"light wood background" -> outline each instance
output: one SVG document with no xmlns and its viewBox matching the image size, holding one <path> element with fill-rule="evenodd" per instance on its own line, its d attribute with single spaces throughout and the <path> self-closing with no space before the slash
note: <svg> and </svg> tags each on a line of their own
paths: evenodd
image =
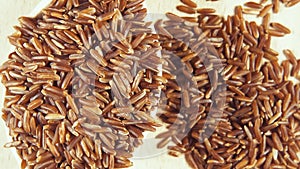
<svg viewBox="0 0 300 169">
<path fill-rule="evenodd" d="M 12 49 L 6 37 L 12 33 L 13 31 L 12 27 L 18 23 L 17 18 L 22 15 L 29 15 L 41 0 L 0 0 L 0 63 L 3 63 L 6 59 L 8 54 Z M 134 165 L 132 169 L 150 168 L 151 169 L 165 169 L 172 168 L 181 169 L 188 168 L 183 158 L 177 158 L 169 157 L 164 151 L 160 151 L 160 155 L 154 155 L 159 152 L 153 150 L 155 146 L 152 143 L 153 134 L 148 134 L 146 140 L 147 144 L 138 149 L 137 156 L 142 157 L 141 154 L 145 155 L 146 154 L 151 155 L 154 157 L 143 158 L 138 158 L 134 159 Z M 299 23 L 300 5 L 289 9 L 281 9 L 280 13 L 272 16 L 272 21 L 276 21 L 282 23 L 292 29 L 293 33 L 283 38 L 275 38 L 273 44 L 273 48 L 280 52 L 286 48 L 292 49 L 300 59 L 300 25 Z M 1 118 L 0 123 L 0 169 L 19 169 L 19 163 L 11 149 L 6 149 L 1 146 L 9 140 L 6 134 L 4 123 Z M 162 14 L 168 11 L 178 13 L 176 10 L 176 5 L 180 4 L 179 0 L 145 0 L 149 12 L 153 14 L 153 20 L 162 16 Z M 233 8 L 236 4 L 241 4 L 246 1 L 240 0 L 224 0 L 221 2 L 213 2 L 204 4 L 204 0 L 194 0 L 197 1 L 200 7 L 216 7 L 218 12 L 222 14 L 232 14 Z M 3 98 L 3 86 L 1 85 L 1 89 L 0 98 Z M 256 17 L 248 17 L 252 20 L 256 20 Z M 0 105 L 2 105 L 2 99 L 0 99 Z M 47 0 L 42 1 L 47 2 Z"/>
</svg>

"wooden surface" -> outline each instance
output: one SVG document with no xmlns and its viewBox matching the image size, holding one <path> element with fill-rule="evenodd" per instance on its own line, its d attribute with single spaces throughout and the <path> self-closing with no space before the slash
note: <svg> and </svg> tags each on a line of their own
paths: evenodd
<svg viewBox="0 0 300 169">
<path fill-rule="evenodd" d="M 0 62 L 3 63 L 6 59 L 8 54 L 12 49 L 6 37 L 13 32 L 13 25 L 17 24 L 17 18 L 22 15 L 28 15 L 36 6 L 41 1 L 37 0 L 0 0 L 0 43 L 1 47 L 0 54 Z M 171 168 L 182 169 L 187 167 L 187 166 L 183 158 L 173 158 L 168 156 L 164 151 L 154 152 L 153 147 L 153 135 L 149 134 L 145 140 L 146 144 L 141 147 L 136 154 L 137 157 L 144 157 L 142 158 L 134 158 L 134 169 L 148 168 L 153 169 L 166 169 Z M 273 48 L 280 52 L 286 48 L 293 50 L 299 58 L 300 54 L 300 48 L 299 44 L 300 40 L 300 29 L 299 18 L 295 16 L 300 15 L 300 4 L 299 6 L 288 9 L 281 9 L 279 14 L 272 16 L 272 21 L 279 21 L 288 27 L 292 28 L 293 34 L 289 35 L 284 38 L 275 38 L 273 44 Z M 0 169 L 19 169 L 19 164 L 14 155 L 11 149 L 6 149 L 1 146 L 9 140 L 5 133 L 4 124 L 1 118 L 0 123 Z M 179 0 L 146 0 L 146 5 L 149 12 L 154 14 L 149 18 L 153 20 L 161 17 L 163 13 L 168 12 L 166 11 L 176 12 L 176 5 L 180 4 Z M 217 7 L 218 13 L 225 14 L 232 14 L 234 5 L 239 4 L 245 1 L 237 0 L 225 0 L 221 3 L 216 3 L 212 2 L 205 5 L 205 7 Z M 1 85 L 0 95 L 3 99 L 3 86 Z M 198 4 L 202 4 L 203 0 L 197 0 Z M 145 154 L 153 157 L 145 157 Z M 255 17 L 250 17 L 250 19 L 255 19 Z M 156 154 L 160 152 L 160 156 Z M 2 105 L 2 100 L 0 104 Z"/>
</svg>

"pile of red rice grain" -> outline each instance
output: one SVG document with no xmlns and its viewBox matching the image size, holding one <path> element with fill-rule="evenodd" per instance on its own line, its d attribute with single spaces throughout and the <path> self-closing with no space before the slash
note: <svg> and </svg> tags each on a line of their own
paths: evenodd
<svg viewBox="0 0 300 169">
<path fill-rule="evenodd" d="M 283 50 L 287 59 L 280 63 L 278 59 L 279 53 L 271 48 L 271 38 L 291 33 L 288 28 L 277 22 L 269 23 L 271 9 L 277 12 L 277 1 L 273 1 L 267 6 L 265 1 L 260 3 L 249 2 L 244 5 L 259 10 L 257 16 L 263 18 L 263 23 L 259 25 L 255 22 L 250 22 L 244 19 L 245 9 L 240 6 L 236 7 L 234 15 L 226 18 L 215 13 L 213 8 L 198 8 L 189 1 L 181 1 L 185 4 L 176 7 L 181 12 L 194 15 L 181 17 L 171 13 L 165 15 L 170 19 L 163 22 L 159 20 L 156 24 L 163 50 L 163 57 L 167 58 L 169 64 L 163 69 L 165 77 L 168 81 L 163 89 L 167 97 L 160 109 L 159 117 L 167 124 L 168 131 L 157 136 L 161 141 L 156 147 L 160 148 L 168 145 L 169 154 L 176 157 L 183 154 L 190 167 L 197 169 L 212 168 L 286 168 L 297 169 L 300 165 L 300 83 L 289 79 L 300 77 L 300 59 L 296 59 L 291 50 Z M 185 80 L 191 78 L 191 82 L 182 82 L 177 74 L 168 75 L 168 71 L 186 75 Z M 174 66 L 178 57 L 185 68 Z M 296 1 L 283 2 L 288 6 L 292 6 Z"/>
<path fill-rule="evenodd" d="M 143 0 L 54 0 L 34 18 L 20 17 L 20 26 L 15 26 L 16 32 L 8 38 L 10 43 L 16 47 L 14 52 L 9 55 L 9 59 L 1 66 L 2 82 L 6 88 L 6 93 L 2 117 L 6 124 L 13 141 L 4 147 L 15 147 L 22 160 L 21 168 L 46 169 L 57 168 L 74 168 L 79 169 L 92 168 L 109 169 L 130 167 L 133 163 L 129 160 L 135 148 L 142 144 L 143 134 L 146 130 L 153 132 L 161 125 L 150 113 L 158 107 L 157 117 L 167 126 L 167 131 L 156 136 L 160 141 L 157 148 L 168 146 L 169 154 L 176 157 L 184 154 L 187 162 L 192 169 L 212 168 L 285 168 L 298 169 L 300 164 L 300 83 L 294 79 L 300 79 L 300 62 L 289 49 L 283 50 L 286 60 L 279 62 L 279 53 L 271 47 L 271 38 L 278 37 L 291 33 L 290 29 L 279 23 L 270 21 L 271 12 L 277 13 L 282 2 L 287 8 L 296 5 L 300 0 L 278 0 L 255 2 L 247 2 L 243 6 L 236 6 L 234 15 L 225 17 L 217 14 L 214 8 L 198 8 L 196 3 L 191 0 L 180 0 L 184 4 L 176 6 L 179 11 L 188 14 L 183 17 L 167 12 L 167 20 L 157 20 L 154 25 L 156 33 L 152 32 L 151 23 L 143 21 L 148 12 L 143 6 Z M 262 18 L 261 24 L 243 19 L 245 15 L 255 15 Z M 165 97 L 157 97 L 161 92 Z"/>
<path fill-rule="evenodd" d="M 158 66 L 161 62 L 155 52 L 160 49 L 157 35 L 152 34 L 148 23 L 143 21 L 147 11 L 142 4 L 143 0 L 105 0 L 101 1 L 91 0 L 54 0 L 35 18 L 20 17 L 20 26 L 15 26 L 16 33 L 9 37 L 10 42 L 16 47 L 15 51 L 9 55 L 9 59 L 1 66 L 2 82 L 6 88 L 5 100 L 2 117 L 9 129 L 9 133 L 13 140 L 4 147 L 15 147 L 22 160 L 21 168 L 47 169 L 54 168 L 74 168 L 78 169 L 91 168 L 125 168 L 132 165 L 130 158 L 135 147 L 142 145 L 143 131 L 154 131 L 158 125 L 150 114 L 156 99 L 154 95 L 161 87 L 162 82 L 158 79 Z"/>
</svg>

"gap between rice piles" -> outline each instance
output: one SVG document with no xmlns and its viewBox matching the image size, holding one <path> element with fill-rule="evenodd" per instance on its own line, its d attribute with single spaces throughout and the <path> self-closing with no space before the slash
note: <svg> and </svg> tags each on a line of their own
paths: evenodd
<svg viewBox="0 0 300 169">
<path fill-rule="evenodd" d="M 21 168 L 37 169 L 72 168 L 80 169 L 89 168 L 111 169 L 116 168 L 125 168 L 132 165 L 130 158 L 135 147 L 142 145 L 143 131 L 154 131 L 158 125 L 150 115 L 151 111 L 156 99 L 154 95 L 161 87 L 162 82 L 158 75 L 158 66 L 161 62 L 155 52 L 160 49 L 157 35 L 151 33 L 150 24 L 143 21 L 147 11 L 142 5 L 143 0 L 55 0 L 35 18 L 23 17 L 19 18 L 21 26 L 15 26 L 16 32 L 9 37 L 10 43 L 16 47 L 15 51 L 9 55 L 9 59 L 1 66 L 2 82 L 7 88 L 2 117 L 9 129 L 9 133 L 13 140 L 11 143 L 7 143 L 4 147 L 15 147 L 22 160 Z"/>
<path fill-rule="evenodd" d="M 299 80 L 300 74 L 300 59 L 297 59 L 289 49 L 282 51 L 287 59 L 279 63 L 278 59 L 279 53 L 270 47 L 271 43 L 271 38 L 285 35 L 292 32 L 280 23 L 270 22 L 271 11 L 277 13 L 281 2 L 288 8 L 300 2 L 299 0 L 283 1 L 275 0 L 271 1 L 263 1 L 259 3 L 251 2 L 245 3 L 245 8 L 241 6 L 236 6 L 234 15 L 226 18 L 215 13 L 215 9 L 207 8 L 198 8 L 191 0 L 181 0 L 184 5 L 178 5 L 177 9 L 186 14 L 194 14 L 181 17 L 171 13 L 167 13 L 168 21 L 156 21 L 156 29 L 160 36 L 160 41 L 162 45 L 162 56 L 168 63 L 163 65 L 163 74 L 167 82 L 162 90 L 166 94 L 166 99 L 162 100 L 159 112 L 160 119 L 167 124 L 168 131 L 158 135 L 157 138 L 162 140 L 158 143 L 157 148 L 168 146 L 169 154 L 176 157 L 183 154 L 190 167 L 195 169 L 258 168 L 285 168 L 298 169 L 300 164 L 300 86 L 299 81 L 291 81 L 292 77 Z M 259 25 L 254 22 L 249 22 L 243 18 L 243 14 L 253 14 L 263 18 L 263 22 Z M 178 64 L 179 59 L 182 65 Z"/>
</svg>

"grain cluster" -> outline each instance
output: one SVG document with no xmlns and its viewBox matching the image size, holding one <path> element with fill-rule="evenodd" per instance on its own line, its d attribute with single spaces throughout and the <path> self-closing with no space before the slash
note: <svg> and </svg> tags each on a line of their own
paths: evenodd
<svg viewBox="0 0 300 169">
<path fill-rule="evenodd" d="M 16 32 L 8 38 L 10 43 L 15 46 L 15 51 L 10 54 L 7 61 L 0 67 L 2 82 L 6 89 L 5 99 L 2 117 L 5 122 L 13 141 L 4 147 L 15 147 L 22 161 L 21 168 L 43 169 L 70 168 L 82 169 L 91 168 L 107 169 L 131 167 L 131 158 L 135 148 L 142 144 L 144 131 L 154 132 L 163 122 L 168 130 L 155 136 L 159 141 L 157 148 L 168 147 L 169 154 L 176 157 L 183 154 L 190 167 L 196 169 L 257 168 L 298 169 L 300 164 L 300 83 L 296 79 L 300 80 L 300 60 L 293 54 L 292 50 L 286 49 L 280 53 L 271 47 L 272 39 L 292 33 L 290 29 L 279 22 L 271 21 L 271 14 L 280 12 L 280 6 L 291 7 L 299 3 L 299 0 L 263 0 L 259 2 L 247 2 L 242 6 L 236 6 L 234 14 L 225 17 L 216 13 L 218 9 L 201 7 L 191 0 L 181 0 L 181 4 L 175 8 L 186 15 L 181 17 L 170 12 L 166 13 L 167 20 L 157 20 L 152 23 L 144 21 L 148 11 L 143 6 L 144 0 L 52 0 L 49 6 L 44 9 L 35 17 L 19 17 L 20 26 L 15 26 Z M 262 23 L 245 20 L 244 15 L 255 15 L 262 18 Z M 287 57 L 282 62 L 278 62 L 281 55 Z M 156 119 L 151 115 L 157 107 Z"/>
<path fill-rule="evenodd" d="M 149 23 L 143 21 L 147 11 L 142 4 L 143 0 L 105 0 L 101 1 L 91 0 L 87 1 L 79 0 L 54 0 L 35 18 L 19 17 L 20 26 L 15 26 L 16 33 L 9 37 L 10 42 L 17 48 L 10 54 L 8 60 L 1 66 L 2 82 L 6 88 L 6 94 L 2 117 L 9 129 L 9 133 L 13 140 L 4 147 L 15 147 L 22 160 L 21 168 L 47 169 L 54 168 L 74 168 L 78 169 L 91 168 L 124 168 L 132 165 L 130 158 L 135 147 L 142 145 L 143 131 L 154 131 L 158 125 L 150 114 L 156 99 L 154 95 L 161 87 L 161 82 L 158 77 L 158 66 L 161 62 L 156 52 L 160 48 L 155 34 L 151 34 Z"/>
<path fill-rule="evenodd" d="M 160 29 L 167 33 L 160 33 L 160 40 L 166 57 L 171 61 L 164 70 L 189 75 L 183 79 L 192 79 L 183 82 L 177 74 L 168 77 L 168 81 L 174 81 L 175 85 L 166 84 L 163 89 L 167 96 L 164 104 L 160 108 L 159 118 L 167 124 L 168 131 L 157 136 L 161 141 L 156 147 L 168 146 L 170 156 L 178 156 L 183 154 L 190 167 L 199 169 L 210 168 L 298 168 L 300 163 L 299 121 L 300 111 L 299 106 L 300 86 L 299 82 L 292 81 L 290 77 L 299 78 L 300 63 L 290 49 L 283 50 L 286 60 L 279 62 L 279 53 L 271 48 L 272 38 L 282 36 L 291 33 L 290 29 L 279 23 L 270 21 L 271 10 L 278 12 L 278 1 L 272 1 L 270 5 L 265 1 L 260 3 L 250 2 L 245 3 L 246 8 L 238 5 L 235 9 L 234 15 L 225 17 L 216 14 L 214 9 L 208 8 L 198 8 L 185 2 L 176 9 L 186 14 L 199 13 L 195 16 L 181 17 L 171 13 L 167 14 L 169 20 L 161 24 Z M 262 24 L 245 20 L 243 15 L 254 14 L 247 12 L 250 8 L 257 10 L 257 17 L 263 17 Z M 185 68 L 172 64 L 176 58 L 180 59 Z M 288 8 L 292 2 L 296 4 L 296 1 L 284 2 Z"/>
</svg>

